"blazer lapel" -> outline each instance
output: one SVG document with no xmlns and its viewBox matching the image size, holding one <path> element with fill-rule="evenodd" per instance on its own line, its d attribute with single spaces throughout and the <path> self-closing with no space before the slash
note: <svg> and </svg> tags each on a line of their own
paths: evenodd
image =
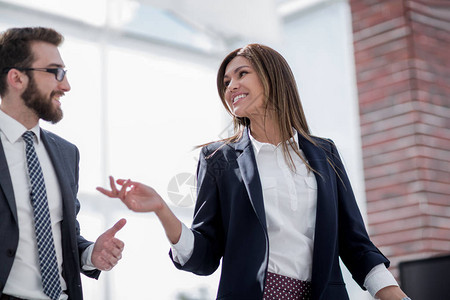
<svg viewBox="0 0 450 300">
<path fill-rule="evenodd" d="M 17 211 L 12 183 L 9 170 L 1 139 L 0 141 L 0 186 L 4 193 L 7 201 L 10 207 L 12 213 L 16 222 L 18 222 Z"/>
<path fill-rule="evenodd" d="M 250 200 L 253 208 L 265 232 L 266 230 L 266 219 L 264 207 L 262 188 L 254 154 L 250 139 L 248 133 L 248 129 L 245 128 L 242 137 L 235 145 L 235 149 L 238 153 L 237 162 Z"/>
<path fill-rule="evenodd" d="M 68 215 L 72 217 L 70 218 L 74 218 L 75 214 L 74 203 L 70 201 L 73 199 L 72 195 L 70 183 L 67 179 L 68 175 L 68 171 L 66 170 L 64 157 L 59 146 L 54 139 L 41 129 L 41 138 L 45 146 L 50 158 L 54 168 L 60 187 L 61 194 L 63 206 L 63 225 Z"/>
<path fill-rule="evenodd" d="M 316 222 L 314 241 L 312 279 L 313 291 L 313 295 L 318 291 L 323 291 L 327 283 L 331 273 L 331 267 L 333 264 L 334 253 L 337 243 L 337 234 L 335 234 L 338 226 L 336 213 L 337 209 L 330 180 L 336 178 L 330 174 L 331 169 L 329 166 L 325 150 L 320 147 L 314 145 L 299 134 L 299 145 L 306 157 L 311 167 L 320 174 L 314 173 L 317 183 L 317 199 Z M 320 295 L 315 295 L 313 299 L 320 299 Z"/>
</svg>

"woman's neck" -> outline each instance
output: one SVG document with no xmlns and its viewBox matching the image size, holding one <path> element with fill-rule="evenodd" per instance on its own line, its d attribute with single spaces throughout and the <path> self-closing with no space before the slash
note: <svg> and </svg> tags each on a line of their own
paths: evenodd
<svg viewBox="0 0 450 300">
<path fill-rule="evenodd" d="M 277 123 L 271 118 L 268 117 L 263 120 L 250 120 L 250 131 L 253 137 L 258 141 L 264 143 L 269 143 L 274 145 L 278 145 L 281 141 L 281 137 L 282 138 L 280 129 Z"/>
</svg>

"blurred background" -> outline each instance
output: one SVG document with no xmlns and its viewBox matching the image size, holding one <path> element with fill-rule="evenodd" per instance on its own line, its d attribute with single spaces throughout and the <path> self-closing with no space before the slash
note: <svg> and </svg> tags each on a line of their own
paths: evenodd
<svg viewBox="0 0 450 300">
<path fill-rule="evenodd" d="M 422 269 L 440 258 L 438 266 L 448 266 L 450 249 L 450 67 L 450 2 L 445 0 L 245 0 L 76 0 L 0 0 L 0 31 L 11 27 L 34 26 L 53 27 L 66 37 L 60 51 L 68 70 L 67 77 L 73 89 L 62 99 L 64 118 L 57 126 L 45 123 L 40 124 L 76 144 L 81 151 L 79 197 L 82 207 L 79 217 L 83 236 L 92 240 L 124 216 L 129 222 L 118 235 L 126 244 L 122 261 L 111 272 L 103 272 L 98 281 L 83 277 L 85 299 L 141 299 L 186 300 L 214 299 L 220 274 L 203 277 L 176 270 L 168 256 L 169 244 L 155 215 L 130 213 L 117 199 L 107 199 L 95 191 L 96 186 L 107 186 L 108 175 L 143 182 L 152 186 L 165 198 L 180 219 L 190 226 L 195 198 L 195 173 L 198 156 L 194 146 L 229 136 L 231 120 L 221 105 L 215 86 L 216 70 L 227 53 L 250 42 L 263 43 L 279 51 L 287 60 L 294 72 L 308 121 L 314 135 L 331 138 L 338 146 L 373 241 L 392 262 L 391 270 L 414 299 L 420 299 L 420 290 L 430 290 L 423 278 L 432 278 L 437 292 L 448 280 L 450 267 Z M 356 285 L 346 270 L 345 277 L 351 299 L 373 299 Z M 411 279 L 401 273 L 407 274 L 417 274 Z"/>
</svg>

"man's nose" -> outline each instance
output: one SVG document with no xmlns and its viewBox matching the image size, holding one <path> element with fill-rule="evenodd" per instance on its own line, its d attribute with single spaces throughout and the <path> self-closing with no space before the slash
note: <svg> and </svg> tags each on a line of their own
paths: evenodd
<svg viewBox="0 0 450 300">
<path fill-rule="evenodd" d="M 67 75 L 66 75 L 62 81 L 61 81 L 59 85 L 62 91 L 66 92 L 70 91 L 71 87 L 68 80 Z"/>
</svg>

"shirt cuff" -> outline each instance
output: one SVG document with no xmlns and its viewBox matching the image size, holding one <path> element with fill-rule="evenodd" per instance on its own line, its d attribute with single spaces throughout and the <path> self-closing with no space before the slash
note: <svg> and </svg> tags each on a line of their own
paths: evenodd
<svg viewBox="0 0 450 300">
<path fill-rule="evenodd" d="M 174 261 L 178 263 L 182 266 L 189 260 L 192 255 L 194 247 L 194 235 L 190 229 L 186 227 L 186 225 L 182 223 L 182 230 L 181 235 L 179 241 L 175 244 L 169 243 L 171 244 L 172 256 Z"/>
<path fill-rule="evenodd" d="M 371 271 L 367 275 L 363 284 L 373 298 L 378 299 L 375 296 L 378 291 L 388 286 L 398 286 L 397 282 L 393 276 L 390 271 L 389 272 L 383 263 L 373 267 Z"/>
<path fill-rule="evenodd" d="M 86 248 L 83 252 L 81 257 L 81 261 L 82 269 L 86 271 L 91 271 L 96 269 L 91 260 L 92 254 L 94 248 L 94 244 L 92 244 Z"/>
</svg>

